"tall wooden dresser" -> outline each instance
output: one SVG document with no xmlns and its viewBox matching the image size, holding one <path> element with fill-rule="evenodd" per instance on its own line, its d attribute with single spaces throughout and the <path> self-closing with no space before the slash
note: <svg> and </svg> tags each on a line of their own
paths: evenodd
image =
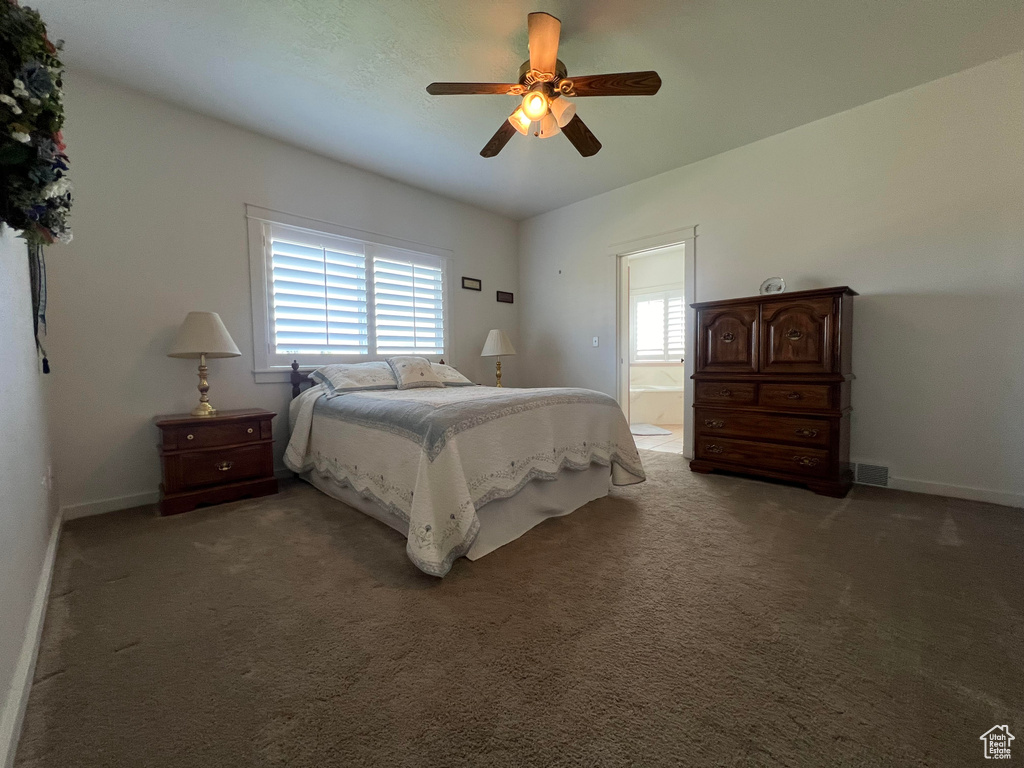
<svg viewBox="0 0 1024 768">
<path fill-rule="evenodd" d="M 844 497 L 853 481 L 849 463 L 852 303 L 856 291 L 841 287 L 693 304 L 696 311 L 697 343 L 694 379 L 695 453 L 689 467 L 698 473 L 725 470 L 797 482 L 820 494 Z"/>
</svg>

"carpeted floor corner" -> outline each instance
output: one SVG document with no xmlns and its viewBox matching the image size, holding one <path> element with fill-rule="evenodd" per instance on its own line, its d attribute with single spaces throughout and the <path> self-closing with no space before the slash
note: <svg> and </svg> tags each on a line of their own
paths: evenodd
<svg viewBox="0 0 1024 768">
<path fill-rule="evenodd" d="M 1024 739 L 1024 510 L 860 487 L 844 501 L 820 497 L 800 489 L 732 477 L 692 475 L 680 455 L 644 451 L 648 483 L 620 489 L 565 518 L 553 519 L 475 564 L 461 559 L 444 581 L 424 576 L 406 558 L 401 536 L 302 483 L 286 483 L 280 495 L 162 519 L 150 507 L 70 522 L 64 529 L 36 675 L 16 764 L 20 768 L 64 767 L 445 766 L 959 766 L 984 764 L 980 734 L 999 723 Z"/>
</svg>

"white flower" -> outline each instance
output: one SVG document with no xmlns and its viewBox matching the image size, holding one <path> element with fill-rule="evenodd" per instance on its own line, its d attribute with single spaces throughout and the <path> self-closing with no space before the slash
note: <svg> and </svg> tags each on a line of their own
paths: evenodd
<svg viewBox="0 0 1024 768">
<path fill-rule="evenodd" d="M 41 105 L 42 102 L 37 98 L 33 97 L 29 100 L 32 105 L 37 106 Z"/>
<path fill-rule="evenodd" d="M 63 244 L 68 244 L 72 242 L 72 233 L 70 230 L 66 230 L 56 235 L 57 241 Z"/>
<path fill-rule="evenodd" d="M 6 94 L 0 94 L 0 103 L 2 103 L 12 107 L 16 107 L 17 103 L 14 98 Z"/>
<path fill-rule="evenodd" d="M 31 140 L 30 135 L 22 132 L 15 131 L 11 133 L 12 138 L 19 142 L 28 144 Z"/>
<path fill-rule="evenodd" d="M 67 177 L 63 177 L 45 186 L 43 193 L 44 198 L 49 199 L 63 196 L 73 191 L 73 187 L 70 181 Z"/>
<path fill-rule="evenodd" d="M 23 81 L 17 78 L 13 80 L 14 89 L 24 89 L 25 86 Z"/>
</svg>

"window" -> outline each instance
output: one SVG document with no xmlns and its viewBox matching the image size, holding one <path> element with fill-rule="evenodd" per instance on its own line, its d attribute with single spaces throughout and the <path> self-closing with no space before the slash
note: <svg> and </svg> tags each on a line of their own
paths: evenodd
<svg viewBox="0 0 1024 768">
<path fill-rule="evenodd" d="M 447 282 L 444 256 L 343 235 L 352 231 L 318 222 L 308 222 L 335 231 L 325 232 L 291 224 L 297 219 L 279 214 L 287 223 L 255 218 L 250 207 L 250 247 L 253 270 L 254 331 L 257 369 L 266 370 L 289 365 L 294 358 L 303 366 L 377 359 L 402 354 L 441 356 L 446 352 L 446 308 Z"/>
<path fill-rule="evenodd" d="M 631 297 L 631 362 L 681 362 L 684 354 L 685 324 L 685 301 L 682 288 L 660 291 L 639 293 Z"/>
</svg>

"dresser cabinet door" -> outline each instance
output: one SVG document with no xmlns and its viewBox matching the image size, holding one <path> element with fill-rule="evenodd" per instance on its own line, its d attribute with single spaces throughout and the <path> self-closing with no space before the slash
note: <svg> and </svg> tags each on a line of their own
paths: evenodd
<svg viewBox="0 0 1024 768">
<path fill-rule="evenodd" d="M 761 373 L 831 373 L 837 368 L 834 359 L 836 346 L 835 301 L 829 297 L 802 301 L 787 301 L 767 302 L 762 304 L 760 330 L 761 334 L 760 369 Z"/>
<path fill-rule="evenodd" d="M 756 347 L 757 343 L 757 305 L 711 309 L 703 309 L 698 312 L 699 341 L 697 370 L 707 372 L 750 373 L 757 371 Z"/>
</svg>

